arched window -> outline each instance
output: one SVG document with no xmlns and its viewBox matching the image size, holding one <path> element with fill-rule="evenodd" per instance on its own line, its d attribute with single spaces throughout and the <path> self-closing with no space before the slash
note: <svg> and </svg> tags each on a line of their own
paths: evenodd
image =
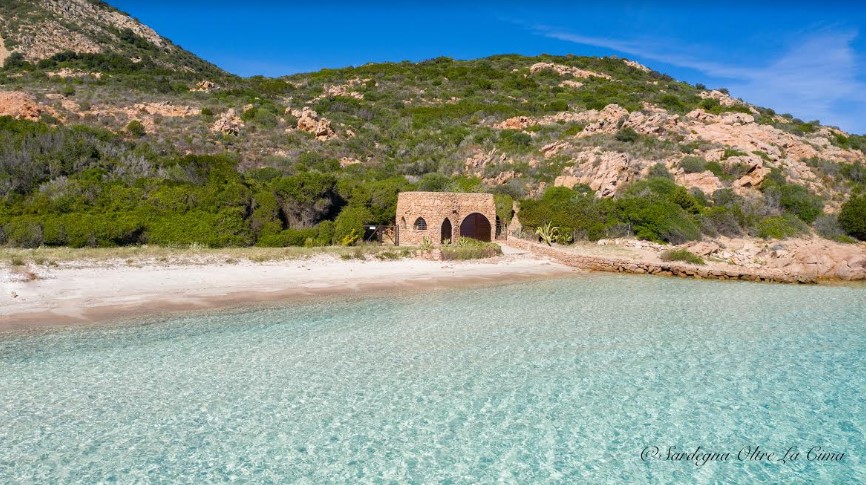
<svg viewBox="0 0 866 485">
<path fill-rule="evenodd" d="M 419 231 L 423 231 L 427 230 L 427 225 L 426 220 L 420 217 L 418 218 L 417 218 L 413 225 L 414 229 Z"/>
<path fill-rule="evenodd" d="M 408 226 L 407 225 L 406 222 L 405 217 L 401 217 L 400 222 L 400 227 L 404 229 Z"/>
</svg>

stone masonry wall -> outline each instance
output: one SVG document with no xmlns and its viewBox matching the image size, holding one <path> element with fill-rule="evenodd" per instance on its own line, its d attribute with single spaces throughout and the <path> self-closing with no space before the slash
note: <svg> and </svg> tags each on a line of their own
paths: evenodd
<svg viewBox="0 0 866 485">
<path fill-rule="evenodd" d="M 493 194 L 473 193 L 413 192 L 403 192 L 398 195 L 396 215 L 399 245 L 406 246 L 420 246 L 426 236 L 436 246 L 441 245 L 441 233 L 443 222 L 447 219 L 451 222 L 452 230 L 449 239 L 455 242 L 460 236 L 460 226 L 467 216 L 476 212 L 487 218 L 491 228 L 490 240 L 495 239 L 496 223 L 496 212 Z M 427 230 L 415 230 L 414 225 L 419 216 L 426 221 Z"/>
</svg>

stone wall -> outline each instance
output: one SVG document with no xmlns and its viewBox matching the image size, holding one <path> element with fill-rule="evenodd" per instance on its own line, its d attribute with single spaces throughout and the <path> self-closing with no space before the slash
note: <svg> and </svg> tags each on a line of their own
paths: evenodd
<svg viewBox="0 0 866 485">
<path fill-rule="evenodd" d="M 466 217 L 476 213 L 481 214 L 490 224 L 490 240 L 495 239 L 496 223 L 496 212 L 493 194 L 473 193 L 413 192 L 403 192 L 398 195 L 396 218 L 399 245 L 408 246 L 420 246 L 426 237 L 434 245 L 442 245 L 442 226 L 447 219 L 451 225 L 450 236 L 445 238 L 455 242 L 461 235 L 460 228 Z M 426 229 L 416 229 L 415 224 L 421 217 L 426 223 Z"/>
</svg>

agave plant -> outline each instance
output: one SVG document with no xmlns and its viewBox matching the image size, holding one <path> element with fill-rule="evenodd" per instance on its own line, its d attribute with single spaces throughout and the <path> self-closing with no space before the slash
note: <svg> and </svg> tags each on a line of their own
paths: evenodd
<svg viewBox="0 0 866 485">
<path fill-rule="evenodd" d="M 421 243 L 419 247 L 422 251 L 429 251 L 433 248 L 433 244 L 432 240 L 428 237 L 424 237 L 421 242 Z"/>
<path fill-rule="evenodd" d="M 549 246 L 551 246 L 553 241 L 557 239 L 559 232 L 559 227 L 553 226 L 551 222 L 549 222 L 544 225 L 540 226 L 536 229 L 536 234 Z"/>
</svg>

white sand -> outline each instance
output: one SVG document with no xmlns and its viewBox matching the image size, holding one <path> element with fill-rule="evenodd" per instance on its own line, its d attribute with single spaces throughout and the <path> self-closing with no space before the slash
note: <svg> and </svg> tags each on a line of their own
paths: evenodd
<svg viewBox="0 0 866 485">
<path fill-rule="evenodd" d="M 447 287 L 456 285 L 508 281 L 512 279 L 571 273 L 573 269 L 550 261 L 507 250 L 505 256 L 488 260 L 464 262 L 447 262 L 412 259 L 392 261 L 347 261 L 326 257 L 304 260 L 257 263 L 242 261 L 235 264 L 219 264 L 168 266 L 151 265 L 138 267 L 118 263 L 102 267 L 67 267 L 40 271 L 40 278 L 33 281 L 22 281 L 21 274 L 8 268 L 0 270 L 0 327 L 11 327 L 109 320 L 150 313 L 236 305 L 257 301 L 304 298 L 343 293 L 388 292 Z"/>
</svg>

